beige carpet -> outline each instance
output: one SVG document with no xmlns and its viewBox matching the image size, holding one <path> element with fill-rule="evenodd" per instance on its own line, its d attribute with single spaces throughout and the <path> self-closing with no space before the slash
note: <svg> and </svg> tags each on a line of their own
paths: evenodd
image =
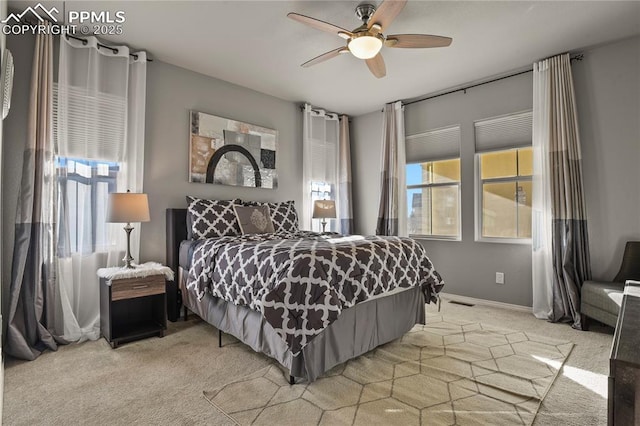
<svg viewBox="0 0 640 426">
<path fill-rule="evenodd" d="M 148 425 L 166 424 L 175 425 L 234 425 L 232 421 L 209 404 L 202 395 L 203 391 L 216 389 L 239 378 L 262 369 L 270 364 L 270 360 L 225 335 L 223 348 L 217 348 L 217 329 L 193 317 L 189 322 L 170 323 L 165 338 L 151 338 L 128 344 L 114 350 L 103 340 L 62 347 L 56 352 L 47 352 L 31 363 L 5 358 L 5 375 L 3 423 L 7 425 L 127 425 L 131 424 Z M 575 343 L 575 346 L 541 406 L 533 425 L 591 425 L 606 424 L 606 392 L 609 354 L 612 338 L 612 328 L 595 327 L 589 332 L 576 331 L 563 324 L 553 324 L 538 320 L 528 313 L 481 306 L 468 307 L 442 303 L 442 314 L 446 317 L 499 326 Z M 429 305 L 428 310 L 434 313 L 434 307 Z"/>
<path fill-rule="evenodd" d="M 287 381 L 288 376 L 279 365 L 272 365 L 242 379 L 205 394 L 208 401 L 232 420 L 242 425 L 352 425 L 421 424 L 457 425 L 508 424 L 531 424 L 542 400 L 573 347 L 572 343 L 456 318 L 433 315 L 428 316 L 426 326 L 417 326 L 402 338 L 339 366 L 312 384 L 303 383 L 290 386 Z"/>
</svg>

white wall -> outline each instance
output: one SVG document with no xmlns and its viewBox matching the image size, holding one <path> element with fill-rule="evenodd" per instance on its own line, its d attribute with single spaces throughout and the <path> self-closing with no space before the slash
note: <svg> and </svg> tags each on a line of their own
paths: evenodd
<svg viewBox="0 0 640 426">
<path fill-rule="evenodd" d="M 619 270 L 625 243 L 630 240 L 640 240 L 640 36 L 585 51 L 584 61 L 573 64 L 573 71 L 582 147 L 583 167 L 593 279 L 611 280 Z"/>
<path fill-rule="evenodd" d="M 640 68 L 640 38 L 636 37 L 585 50 L 584 61 L 572 62 L 582 143 L 584 181 L 590 239 L 591 261 L 594 279 L 612 279 L 619 268 L 625 241 L 640 240 Z M 457 93 L 407 106 L 405 112 L 406 134 L 461 123 L 462 225 L 462 242 L 421 240 L 434 264 L 445 278 L 445 292 L 527 306 L 532 304 L 530 245 L 484 243 L 474 242 L 474 167 L 473 120 L 532 108 L 532 73 L 467 90 L 467 94 Z M 382 113 L 376 111 L 353 119 L 354 184 L 356 229 L 360 233 L 371 233 L 375 231 L 380 181 L 378 164 L 380 160 Z M 495 272 L 505 272 L 505 285 L 495 285 Z"/>
<path fill-rule="evenodd" d="M 151 213 L 151 222 L 142 225 L 141 260 L 165 261 L 165 209 L 169 207 L 186 207 L 185 195 L 192 195 L 209 198 L 225 199 L 238 198 L 262 201 L 294 199 L 298 207 L 302 202 L 302 169 L 301 130 L 302 114 L 296 104 L 289 102 L 162 62 L 156 61 L 148 65 L 144 189 L 148 193 Z M 274 190 L 191 183 L 188 182 L 188 163 L 189 113 L 190 109 L 247 122 L 278 130 L 278 146 L 276 162 L 278 177 L 278 189 Z"/>
</svg>

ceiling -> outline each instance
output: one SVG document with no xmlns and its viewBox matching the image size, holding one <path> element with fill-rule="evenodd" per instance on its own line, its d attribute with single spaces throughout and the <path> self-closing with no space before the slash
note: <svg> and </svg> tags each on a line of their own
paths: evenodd
<svg viewBox="0 0 640 426">
<path fill-rule="evenodd" d="M 351 30 L 360 24 L 353 11 L 361 1 L 149 1 L 65 1 L 41 1 L 47 6 L 55 5 L 61 10 L 125 11 L 126 19 L 121 36 L 104 37 L 112 41 L 147 50 L 153 58 L 290 101 L 305 101 L 336 112 L 358 115 L 380 108 L 384 103 L 431 93 L 530 66 L 532 62 L 558 53 L 572 51 L 618 39 L 640 34 L 640 2 L 602 1 L 423 1 L 411 0 L 385 33 L 425 33 L 453 37 L 453 44 L 447 48 L 421 49 L 382 49 L 387 69 L 386 78 L 377 79 L 369 72 L 364 62 L 350 55 L 343 55 L 310 68 L 301 68 L 300 64 L 320 54 L 343 45 L 342 39 L 290 20 L 285 15 L 292 10 Z M 18 11 L 35 2 L 9 1 L 9 9 Z"/>
</svg>

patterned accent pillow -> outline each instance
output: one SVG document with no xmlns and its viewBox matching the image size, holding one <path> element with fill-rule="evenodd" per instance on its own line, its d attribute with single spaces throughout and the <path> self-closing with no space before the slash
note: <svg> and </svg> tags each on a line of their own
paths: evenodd
<svg viewBox="0 0 640 426">
<path fill-rule="evenodd" d="M 262 203 L 260 202 L 244 202 L 244 206 L 251 206 L 264 205 L 268 206 L 271 214 L 271 220 L 273 224 L 275 232 L 283 232 L 281 231 L 295 232 L 299 231 L 299 224 L 298 215 L 296 210 L 294 200 L 289 200 L 291 201 Z"/>
<path fill-rule="evenodd" d="M 235 204 L 234 208 L 240 227 L 242 234 L 251 234 L 274 233 L 275 231 L 270 215 L 270 210 L 267 205 L 245 206 Z"/>
<path fill-rule="evenodd" d="M 241 235 L 241 231 L 233 208 L 233 204 L 241 202 L 240 200 L 229 200 L 231 201 L 201 199 L 187 195 L 188 210 L 187 208 L 187 223 L 191 223 L 191 237 L 195 240 L 199 240 L 216 237 Z"/>
</svg>

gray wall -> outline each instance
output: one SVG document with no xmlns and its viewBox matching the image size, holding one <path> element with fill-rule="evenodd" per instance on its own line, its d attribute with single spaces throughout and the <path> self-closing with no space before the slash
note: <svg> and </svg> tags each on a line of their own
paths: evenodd
<svg viewBox="0 0 640 426">
<path fill-rule="evenodd" d="M 4 318 L 7 314 L 2 304 L 5 298 L 0 290 L 0 349 L 2 346 L 4 331 Z M 2 162 L 3 154 L 3 120 L 0 120 L 0 176 L 2 176 L 3 167 Z M 4 358 L 2 353 L 2 359 L 0 367 L 2 370 L 0 374 L 0 395 L 3 395 L 4 375 Z M 7 2 L 3 0 L 0 3 L 0 20 L 3 20 L 7 14 Z M 6 37 L 4 33 L 0 33 L 0 55 L 3 55 L 6 45 Z M 3 280 L 4 269 L 3 265 L 4 261 L 4 254 L 0 245 L 0 280 Z M 0 188 L 0 221 L 2 220 L 3 202 L 2 204 L 3 190 L 1 185 Z M 3 400 L 0 396 L 0 416 L 2 415 L 3 407 Z M 0 242 L 3 238 L 3 231 L 0 225 Z M 0 30 L 4 25 L 5 24 L 0 24 Z M 0 65 L 5 66 L 2 62 Z"/>
<path fill-rule="evenodd" d="M 6 321 L 7 308 L 9 300 L 8 295 L 11 278 L 11 264 L 14 241 L 15 221 L 18 194 L 20 185 L 23 157 L 26 141 L 27 116 L 28 112 L 30 79 L 32 66 L 32 59 L 35 42 L 35 37 L 24 35 L 8 35 L 7 40 L 7 48 L 13 53 L 15 73 L 10 113 L 4 121 L 2 155 L 2 289 L 2 304 L 5 315 L 4 320 Z"/>
<path fill-rule="evenodd" d="M 574 64 L 573 71 L 582 147 L 585 194 L 587 209 L 592 271 L 594 279 L 611 280 L 618 271 L 626 241 L 640 239 L 640 36 L 600 47 L 585 52 L 584 60 Z"/>
<path fill-rule="evenodd" d="M 165 209 L 169 207 L 186 207 L 185 195 L 223 199 L 238 198 L 261 201 L 293 199 L 299 207 L 302 202 L 302 187 L 301 112 L 295 104 L 162 62 L 156 61 L 148 65 L 144 189 L 148 193 L 151 213 L 151 222 L 142 225 L 141 260 L 165 261 Z M 188 157 L 189 109 L 201 111 L 278 130 L 278 149 L 277 153 L 278 189 L 274 190 L 188 183 Z"/>
<path fill-rule="evenodd" d="M 0 176 L 2 176 L 2 156 L 3 144 L 2 140 L 3 126 L 3 120 L 0 120 Z M 7 38 L 4 33 L 0 33 L 0 55 L 4 55 L 4 50 L 7 43 Z M 0 20 L 4 19 L 7 15 L 7 2 L 3 0 L 0 3 Z M 3 267 L 5 253 L 0 245 L 0 279 L 1 281 L 4 268 Z M 2 300 L 5 300 L 1 292 L 0 295 L 0 318 L 5 311 L 2 308 Z M 2 217 L 2 186 L 0 186 L 0 217 Z M 0 227 L 0 241 L 2 241 L 2 227 Z M 2 403 L 0 399 L 0 414 L 2 411 Z M 1 59 L 0 61 L 0 65 L 5 66 Z M 4 28 L 4 24 L 0 24 L 0 28 Z M 0 338 L 0 346 L 2 346 L 2 338 Z M 1 367 L 4 369 L 4 362 Z M 3 379 L 0 386 L 4 383 Z M 2 99 L 2 95 L 0 95 L 0 99 Z"/>
<path fill-rule="evenodd" d="M 586 50 L 584 60 L 573 64 L 582 146 L 585 191 L 589 224 L 591 259 L 594 278 L 611 279 L 618 270 L 625 241 L 640 240 L 640 189 L 640 66 L 640 38 L 636 37 Z M 405 122 L 407 134 L 457 123 L 461 125 L 462 199 L 462 241 L 420 240 L 446 282 L 445 292 L 526 306 L 532 305 L 531 258 L 529 245 L 474 242 L 474 165 L 473 120 L 532 108 L 532 74 L 526 74 L 469 90 L 466 94 L 458 93 L 407 106 L 405 112 Z M 371 233 L 375 231 L 379 192 L 379 168 L 372 166 L 380 161 L 382 113 L 376 112 L 353 118 L 354 185 L 356 226 L 359 233 Z M 495 285 L 495 272 L 505 272 L 505 285 Z"/>
<path fill-rule="evenodd" d="M 532 77 L 530 73 L 471 89 L 465 93 L 457 93 L 410 105 L 405 107 L 405 128 L 408 135 L 459 123 L 461 129 L 461 159 L 462 241 L 441 241 L 424 239 L 420 240 L 437 269 L 442 275 L 446 283 L 445 292 L 521 305 L 531 305 L 531 257 L 529 245 L 474 242 L 474 120 L 525 110 L 532 108 Z M 378 206 L 379 168 L 370 166 L 354 169 L 358 208 L 356 215 L 361 233 L 374 233 Z M 380 160 L 381 128 L 382 114 L 377 111 L 354 119 L 354 148 L 356 163 L 378 164 Z M 505 272 L 505 285 L 495 285 L 495 272 Z M 359 153 L 367 156 L 364 161 L 360 158 Z"/>
<path fill-rule="evenodd" d="M 379 201 L 379 190 L 381 181 L 380 170 L 382 148 L 381 144 L 383 112 L 375 111 L 368 114 L 352 118 L 351 127 L 353 200 L 353 209 L 355 230 L 356 234 L 369 235 L 375 234 Z"/>
</svg>

